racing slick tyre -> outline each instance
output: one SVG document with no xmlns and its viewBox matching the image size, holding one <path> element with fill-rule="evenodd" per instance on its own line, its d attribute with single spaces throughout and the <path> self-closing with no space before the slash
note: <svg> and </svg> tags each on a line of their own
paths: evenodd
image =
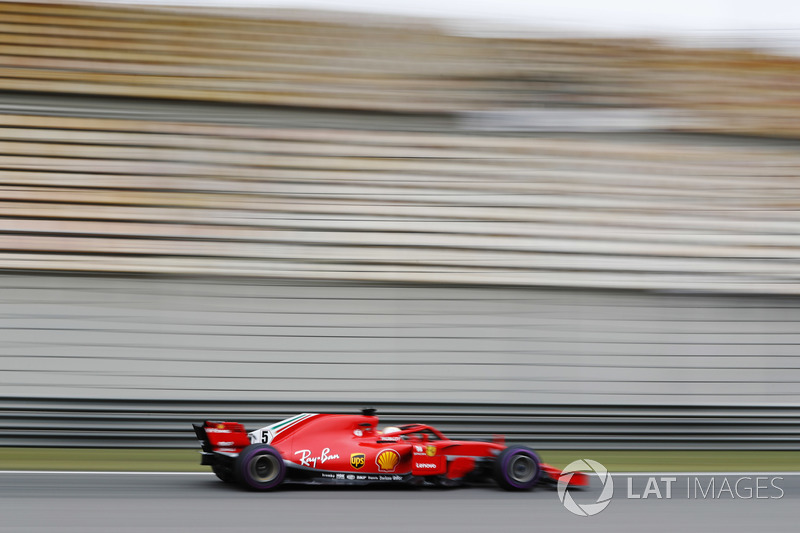
<svg viewBox="0 0 800 533">
<path fill-rule="evenodd" d="M 286 474 L 286 467 L 283 459 L 279 452 L 269 445 L 261 444 L 252 444 L 243 449 L 234 462 L 234 475 L 237 482 L 245 488 L 257 490 L 270 490 L 278 486 L 283 480 Z"/>
<path fill-rule="evenodd" d="M 512 446 L 502 451 L 496 459 L 493 468 L 493 476 L 498 485 L 505 490 L 516 491 L 530 490 L 536 485 L 541 473 L 540 460 L 534 451 L 526 447 L 520 446 Z"/>
<path fill-rule="evenodd" d="M 217 465 L 212 466 L 212 470 L 217 477 L 221 480 L 226 483 L 232 483 L 234 480 L 234 475 L 232 469 L 229 467 Z"/>
</svg>

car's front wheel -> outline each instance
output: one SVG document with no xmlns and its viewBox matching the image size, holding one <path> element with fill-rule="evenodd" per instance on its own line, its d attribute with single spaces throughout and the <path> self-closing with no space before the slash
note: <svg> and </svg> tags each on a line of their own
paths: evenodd
<svg viewBox="0 0 800 533">
<path fill-rule="evenodd" d="M 236 459 L 234 465 L 234 474 L 238 483 L 247 488 L 258 490 L 269 490 L 275 488 L 283 481 L 286 474 L 286 466 L 280 453 L 271 446 L 263 444 L 254 444 L 245 448 Z"/>
<path fill-rule="evenodd" d="M 495 460 L 493 476 L 500 487 L 507 490 L 531 490 L 537 483 L 541 473 L 540 460 L 534 451 L 526 447 L 520 446 L 513 446 L 503 450 Z"/>
</svg>

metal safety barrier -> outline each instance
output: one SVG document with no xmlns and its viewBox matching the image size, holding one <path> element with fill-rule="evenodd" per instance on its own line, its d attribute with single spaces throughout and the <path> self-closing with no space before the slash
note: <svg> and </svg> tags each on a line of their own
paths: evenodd
<svg viewBox="0 0 800 533">
<path fill-rule="evenodd" d="M 379 403 L 369 405 L 378 409 L 382 426 L 415 421 L 433 425 L 452 438 L 487 439 L 496 434 L 504 434 L 508 441 L 525 443 L 544 449 L 794 449 L 800 446 L 800 406 L 727 406 L 723 407 L 572 405 L 566 406 L 491 404 L 421 403 Z M 197 445 L 190 424 L 205 419 L 239 421 L 251 430 L 301 412 L 355 413 L 365 405 L 346 402 L 319 403 L 140 401 L 110 401 L 28 398 L 1 398 L 0 403 L 0 446 L 146 448 L 190 448 Z"/>
</svg>

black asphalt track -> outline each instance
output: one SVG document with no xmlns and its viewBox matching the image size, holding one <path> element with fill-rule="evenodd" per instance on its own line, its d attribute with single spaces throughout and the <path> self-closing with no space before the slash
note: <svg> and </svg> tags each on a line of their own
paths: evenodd
<svg viewBox="0 0 800 533">
<path fill-rule="evenodd" d="M 614 496 L 607 508 L 593 517 L 576 516 L 564 508 L 554 488 L 539 488 L 529 493 L 508 493 L 491 486 L 455 489 L 387 487 L 371 488 L 321 487 L 288 487 L 272 493 L 251 493 L 221 483 L 211 474 L 34 473 L 4 472 L 0 474 L 0 531 L 6 533 L 63 532 L 67 533 L 132 532 L 293 532 L 413 532 L 592 531 L 596 532 L 691 531 L 757 532 L 796 531 L 800 528 L 800 475 L 783 474 L 728 474 L 712 478 L 707 475 L 655 474 L 652 483 L 645 474 L 631 478 L 615 473 Z M 577 504 L 595 503 L 601 492 L 599 480 L 594 478 L 590 489 L 571 495 Z M 661 477 L 676 477 L 672 483 Z M 665 498 L 668 483 L 671 498 Z"/>
</svg>

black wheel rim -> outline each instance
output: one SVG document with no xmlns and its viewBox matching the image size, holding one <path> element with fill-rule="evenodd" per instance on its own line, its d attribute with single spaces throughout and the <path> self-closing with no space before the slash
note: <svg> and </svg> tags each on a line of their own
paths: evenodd
<svg viewBox="0 0 800 533">
<path fill-rule="evenodd" d="M 278 459 L 271 455 L 262 454 L 255 457 L 249 462 L 248 469 L 252 479 L 260 483 L 267 483 L 273 481 L 279 475 L 279 466 Z"/>
<path fill-rule="evenodd" d="M 509 474 L 513 481 L 520 483 L 528 483 L 534 479 L 537 470 L 535 462 L 531 457 L 524 455 L 515 455 L 512 459 L 509 465 Z"/>
</svg>

